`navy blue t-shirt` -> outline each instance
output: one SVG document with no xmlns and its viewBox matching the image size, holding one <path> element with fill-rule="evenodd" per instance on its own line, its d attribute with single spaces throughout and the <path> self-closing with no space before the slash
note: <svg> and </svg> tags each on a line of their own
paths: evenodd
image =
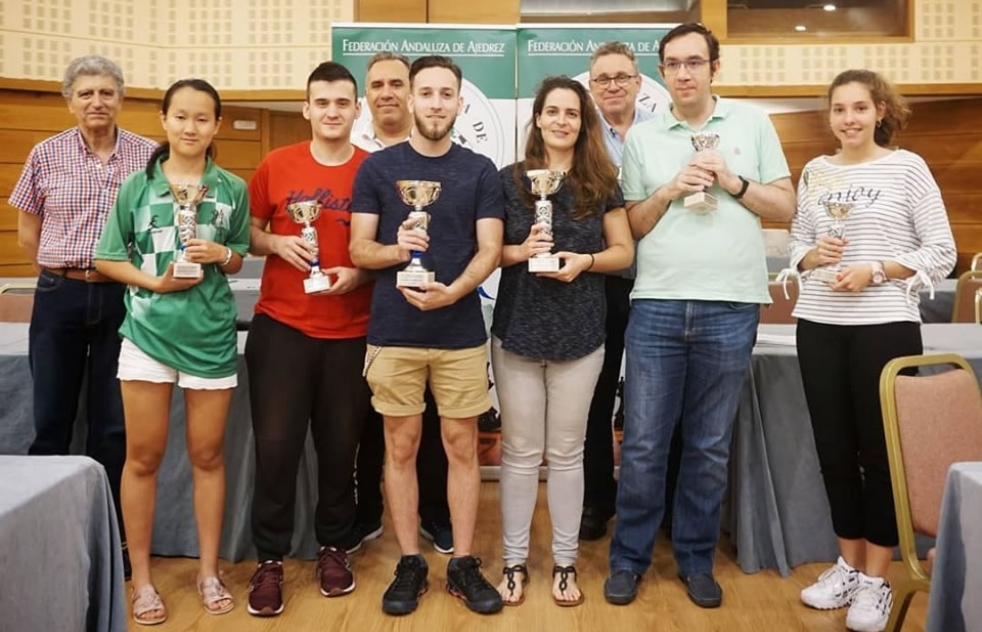
<svg viewBox="0 0 982 632">
<path fill-rule="evenodd" d="M 376 241 L 384 245 L 397 244 L 397 229 L 414 208 L 403 203 L 395 183 L 399 180 L 425 180 L 441 182 L 442 190 L 438 200 L 424 209 L 431 217 L 429 227 L 429 250 L 422 255 L 423 266 L 435 273 L 436 281 L 449 285 L 461 275 L 477 251 L 476 222 L 483 218 L 504 218 L 504 202 L 501 184 L 495 167 L 490 159 L 455 144 L 441 157 L 426 157 L 416 152 L 407 141 L 371 154 L 362 164 L 354 182 L 352 213 L 370 213 L 380 215 Z M 368 343 L 379 346 L 402 346 L 447 349 L 463 349 L 483 345 L 487 339 L 479 297 L 476 291 L 447 307 L 425 312 L 409 304 L 396 287 L 396 274 L 408 264 L 402 264 L 377 271 L 367 338 Z"/>
</svg>

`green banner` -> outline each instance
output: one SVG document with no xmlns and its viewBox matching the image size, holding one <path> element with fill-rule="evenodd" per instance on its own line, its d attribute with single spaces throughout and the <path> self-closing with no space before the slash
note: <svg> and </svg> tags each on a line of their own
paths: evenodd
<svg viewBox="0 0 982 632">
<path fill-rule="evenodd" d="M 514 27 L 482 26 L 452 26 L 388 24 L 335 24 L 332 28 L 332 60 L 344 64 L 363 85 L 368 59 L 380 52 L 390 52 L 405 55 L 411 60 L 426 55 L 436 54 L 451 57 L 461 68 L 464 78 L 461 92 L 464 104 L 454 128 L 454 140 L 464 146 L 489 157 L 500 167 L 514 161 L 515 139 L 516 52 Z M 356 123 L 356 128 L 370 122 L 369 107 L 362 107 L 362 117 Z"/>
</svg>

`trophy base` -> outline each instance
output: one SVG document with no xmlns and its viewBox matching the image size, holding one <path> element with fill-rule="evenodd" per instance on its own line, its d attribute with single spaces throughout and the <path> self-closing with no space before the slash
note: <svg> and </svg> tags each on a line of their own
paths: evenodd
<svg viewBox="0 0 982 632">
<path fill-rule="evenodd" d="M 431 283 L 435 281 L 435 272 L 424 270 L 404 270 L 397 273 L 396 286 L 401 287 L 418 288 L 427 283 Z"/>
<path fill-rule="evenodd" d="M 332 286 L 330 279 L 327 275 L 319 275 L 306 278 L 303 280 L 305 294 L 309 294 L 323 292 L 329 290 Z"/>
<path fill-rule="evenodd" d="M 714 211 L 718 208 L 718 200 L 713 196 L 705 192 L 699 192 L 687 196 L 684 200 L 684 207 L 688 210 L 698 213 L 706 213 Z"/>
<path fill-rule="evenodd" d="M 560 259 L 555 256 L 543 256 L 541 257 L 533 257 L 528 260 L 528 266 L 529 272 L 535 273 L 540 272 L 558 272 L 560 269 Z"/>
<path fill-rule="evenodd" d="M 198 278 L 201 274 L 202 268 L 201 264 L 189 262 L 174 262 L 173 267 L 172 275 L 174 278 L 185 279 Z"/>
<path fill-rule="evenodd" d="M 838 280 L 837 276 L 840 271 L 839 269 L 831 266 L 825 266 L 813 269 L 809 277 L 823 283 L 836 283 Z"/>
</svg>

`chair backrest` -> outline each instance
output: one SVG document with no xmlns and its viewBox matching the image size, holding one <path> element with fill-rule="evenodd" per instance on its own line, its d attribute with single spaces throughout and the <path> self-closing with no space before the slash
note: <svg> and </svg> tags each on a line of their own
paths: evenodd
<svg viewBox="0 0 982 632">
<path fill-rule="evenodd" d="M 970 270 L 975 271 L 980 270 L 980 267 L 982 267 L 982 253 L 976 253 L 973 257 L 971 261 Z"/>
<path fill-rule="evenodd" d="M 953 462 L 982 460 L 982 394 L 976 377 L 970 365 L 956 353 L 930 356 L 911 356 L 894 359 L 885 366 L 880 381 L 881 404 L 902 553 L 905 560 L 917 560 L 914 532 L 936 537 L 947 473 Z M 914 376 L 900 374 L 914 368 L 951 366 L 955 369 Z"/>
<path fill-rule="evenodd" d="M 982 270 L 978 271 L 969 271 L 962 274 L 958 279 L 956 287 L 952 317 L 952 323 L 976 323 L 976 313 L 975 300 L 977 291 L 982 288 Z"/>
<path fill-rule="evenodd" d="M 789 278 L 786 285 L 789 298 L 785 297 L 783 283 L 779 283 L 773 280 L 769 282 L 768 287 L 772 301 L 770 306 L 761 306 L 760 315 L 760 324 L 794 324 L 798 321 L 792 315 L 799 293 L 799 288 L 795 279 Z"/>
<path fill-rule="evenodd" d="M 35 284 L 31 283 L 11 283 L 0 286 L 0 322 L 14 322 L 21 323 L 30 322 L 33 309 Z"/>
</svg>

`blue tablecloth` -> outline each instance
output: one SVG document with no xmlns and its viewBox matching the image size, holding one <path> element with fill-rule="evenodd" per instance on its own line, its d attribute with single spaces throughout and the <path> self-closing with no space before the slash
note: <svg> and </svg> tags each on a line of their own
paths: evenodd
<svg viewBox="0 0 982 632">
<path fill-rule="evenodd" d="M 927 624 L 924 632 L 982 632 L 982 462 L 956 463 L 950 469 L 946 485 L 937 540 L 936 558 L 931 579 Z"/>
<path fill-rule="evenodd" d="M 127 612 L 119 532 L 106 475 L 102 466 L 87 457 L 44 457 L 0 456 L 0 565 L 5 575 L 0 595 L 0 629 L 16 632 L 127 632 Z"/>
</svg>

